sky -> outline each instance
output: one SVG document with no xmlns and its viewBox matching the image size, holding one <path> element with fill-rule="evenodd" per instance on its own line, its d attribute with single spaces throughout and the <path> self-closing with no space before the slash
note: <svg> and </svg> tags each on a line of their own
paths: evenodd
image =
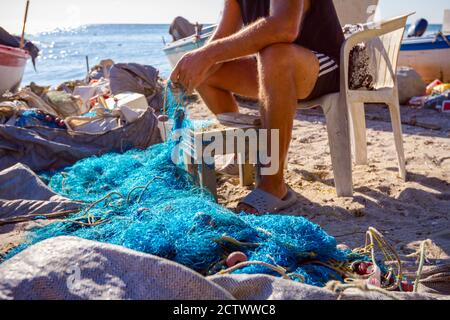
<svg viewBox="0 0 450 320">
<path fill-rule="evenodd" d="M 58 27 L 63 28 L 96 23 L 170 23 L 173 18 L 179 15 L 183 16 L 192 21 L 197 21 L 201 23 L 217 23 L 224 0 L 121 0 L 31 0 L 27 29 L 29 33 L 52 30 Z M 450 9 L 450 2 L 446 0 L 380 0 L 379 16 L 385 18 L 417 10 L 417 15 L 412 20 L 422 17 L 427 18 L 430 23 L 442 23 L 444 9 Z M 0 26 L 13 33 L 20 33 L 26 0 L 0 0 Z"/>
</svg>

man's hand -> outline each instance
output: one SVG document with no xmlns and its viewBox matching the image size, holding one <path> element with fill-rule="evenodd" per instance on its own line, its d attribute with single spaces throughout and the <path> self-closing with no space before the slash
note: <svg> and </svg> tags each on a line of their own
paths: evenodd
<svg viewBox="0 0 450 320">
<path fill-rule="evenodd" d="M 202 84 L 206 77 L 210 68 L 214 66 L 214 62 L 210 59 L 203 49 L 198 49 L 188 53 L 183 56 L 183 57 L 178 63 L 172 72 L 170 78 L 173 83 L 176 84 L 182 85 L 189 94 L 193 92 L 196 88 Z"/>
</svg>

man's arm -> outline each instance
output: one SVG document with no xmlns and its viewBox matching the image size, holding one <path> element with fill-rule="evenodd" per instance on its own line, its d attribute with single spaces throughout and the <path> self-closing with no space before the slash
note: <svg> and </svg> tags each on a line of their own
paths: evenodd
<svg viewBox="0 0 450 320">
<path fill-rule="evenodd" d="M 292 43 L 298 36 L 304 14 L 309 8 L 311 0 L 271 0 L 271 8 L 269 16 L 261 19 L 237 32 L 224 38 L 211 41 L 203 47 L 194 51 L 187 53 L 179 62 L 171 74 L 171 80 L 184 86 L 187 91 L 191 92 L 201 84 L 216 64 L 226 61 L 257 53 L 267 46 L 278 43 Z M 235 10 L 239 10 L 239 16 L 242 21 L 239 5 L 236 0 L 227 0 L 226 4 Z M 232 29 L 225 29 L 229 32 Z"/>
<path fill-rule="evenodd" d="M 224 8 L 222 12 L 221 18 L 214 33 L 208 41 L 208 44 L 212 42 L 229 36 L 237 32 L 241 29 L 243 23 L 240 8 L 238 3 L 234 0 L 224 0 Z"/>
<path fill-rule="evenodd" d="M 224 8 L 222 12 L 221 18 L 214 33 L 208 40 L 206 46 L 210 43 L 217 40 L 224 38 L 236 33 L 242 28 L 243 22 L 240 7 L 236 0 L 224 0 Z M 209 69 L 207 75 L 212 74 L 216 72 L 220 68 L 220 64 L 213 64 L 213 66 Z"/>
<path fill-rule="evenodd" d="M 270 15 L 257 21 L 238 32 L 225 38 L 213 41 L 203 48 L 205 55 L 215 63 L 254 54 L 266 47 L 278 43 L 292 43 L 298 36 L 302 20 L 305 10 L 305 2 L 310 2 L 303 0 L 271 0 L 271 8 Z"/>
</svg>

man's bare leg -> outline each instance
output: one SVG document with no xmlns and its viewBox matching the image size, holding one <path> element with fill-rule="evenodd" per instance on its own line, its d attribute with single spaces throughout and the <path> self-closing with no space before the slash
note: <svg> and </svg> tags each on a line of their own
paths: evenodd
<svg viewBox="0 0 450 320">
<path fill-rule="evenodd" d="M 246 96 L 260 99 L 262 104 L 261 113 L 264 129 L 278 129 L 280 134 L 279 148 L 280 160 L 277 174 L 270 176 L 263 176 L 260 183 L 259 188 L 281 199 L 286 196 L 287 190 L 284 178 L 284 167 L 292 135 L 292 130 L 298 99 L 304 99 L 311 93 L 317 80 L 319 69 L 319 63 L 315 55 L 309 50 L 293 44 L 278 44 L 266 48 L 260 52 L 256 61 L 252 58 L 248 58 L 226 63 L 199 88 L 199 92 L 207 105 L 215 114 L 237 111 L 237 105 L 231 93 L 235 93 Z M 255 209 L 242 204 L 236 210 L 251 213 L 257 213 Z M 232 103 L 231 107 L 224 103 Z"/>
<path fill-rule="evenodd" d="M 238 112 L 238 106 L 233 95 L 235 93 L 251 98 L 257 99 L 259 90 L 258 87 L 258 75 L 256 59 L 248 57 L 224 63 L 200 86 L 197 90 L 205 103 L 212 112 L 216 115 L 229 112 Z"/>
</svg>

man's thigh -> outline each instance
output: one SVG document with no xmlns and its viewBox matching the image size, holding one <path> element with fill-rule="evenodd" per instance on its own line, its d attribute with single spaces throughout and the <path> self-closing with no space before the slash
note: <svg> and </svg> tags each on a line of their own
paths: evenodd
<svg viewBox="0 0 450 320">
<path fill-rule="evenodd" d="M 312 51 L 303 47 L 293 44 L 275 44 L 264 49 L 256 56 L 250 56 L 222 63 L 219 69 L 207 79 L 207 84 L 211 86 L 243 96 L 256 99 L 259 99 L 259 73 L 268 68 L 258 68 L 258 62 L 261 64 L 270 64 L 272 68 L 280 69 L 284 75 L 288 76 L 289 72 L 293 70 L 296 83 L 298 99 L 304 99 L 311 93 L 317 81 L 320 67 L 318 59 Z M 273 81 L 283 80 L 281 79 L 269 79 Z"/>
<path fill-rule="evenodd" d="M 258 70 L 256 57 L 252 56 L 242 58 L 222 63 L 218 70 L 209 77 L 206 82 L 210 86 L 237 94 L 243 96 L 256 99 L 258 98 L 259 89 L 258 80 Z"/>
</svg>

